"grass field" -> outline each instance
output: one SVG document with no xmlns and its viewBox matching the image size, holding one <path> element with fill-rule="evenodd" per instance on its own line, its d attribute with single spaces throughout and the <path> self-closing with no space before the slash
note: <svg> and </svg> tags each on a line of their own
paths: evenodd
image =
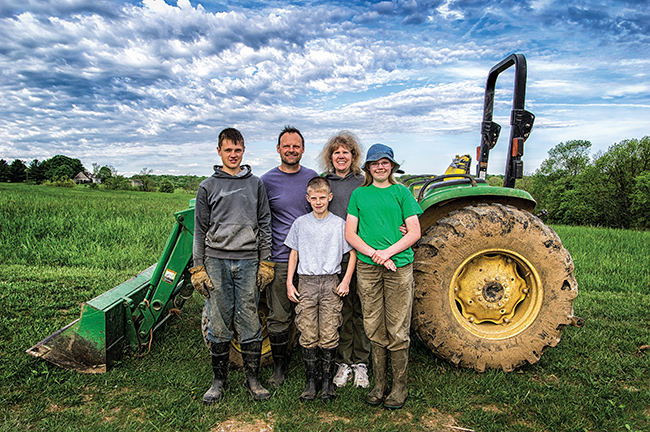
<svg viewBox="0 0 650 432">
<path fill-rule="evenodd" d="M 331 404 L 299 402 L 298 397 L 304 385 L 303 368 L 297 350 L 291 358 L 288 383 L 265 402 L 253 403 L 242 386 L 243 374 L 233 370 L 224 400 L 215 406 L 204 406 L 200 399 L 212 380 L 209 357 L 200 334 L 201 299 L 196 294 L 185 306 L 180 317 L 156 333 L 151 353 L 143 358 L 125 358 L 105 375 L 84 375 L 62 369 L 23 353 L 26 349 L 78 317 L 81 304 L 115 286 L 156 262 L 173 224 L 173 213 L 186 208 L 191 195 L 108 191 L 83 188 L 68 189 L 0 183 L 0 431 L 167 431 L 182 430 L 371 431 L 469 430 L 482 431 L 650 431 L 650 353 L 642 346 L 650 344 L 650 232 L 554 226 L 573 257 L 580 291 L 574 305 L 576 314 L 587 321 L 583 328 L 566 327 L 559 345 L 546 351 L 539 362 L 510 373 L 458 369 L 434 357 L 417 341 L 412 342 L 409 381 L 410 396 L 404 408 L 394 412 L 364 404 L 365 390 L 348 387 L 338 390 L 338 398 Z M 260 372 L 264 381 L 271 375 L 267 367 Z"/>
</svg>

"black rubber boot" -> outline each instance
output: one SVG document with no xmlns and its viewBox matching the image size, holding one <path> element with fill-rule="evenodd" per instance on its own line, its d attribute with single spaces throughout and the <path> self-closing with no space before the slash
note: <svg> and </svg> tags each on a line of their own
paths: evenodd
<svg viewBox="0 0 650 432">
<path fill-rule="evenodd" d="M 305 367 L 306 385 L 305 389 L 300 396 L 301 401 L 312 401 L 316 398 L 318 391 L 317 373 L 318 365 L 318 348 L 308 348 L 302 347 L 303 355 L 303 359 Z"/>
<path fill-rule="evenodd" d="M 211 357 L 214 376 L 211 388 L 203 395 L 203 402 L 208 404 L 218 402 L 222 396 L 227 380 L 230 349 L 230 342 L 224 343 L 211 343 Z"/>
<path fill-rule="evenodd" d="M 270 395 L 269 391 L 262 387 L 259 381 L 258 377 L 260 362 L 262 342 L 251 342 L 246 344 L 241 344 L 241 351 L 243 362 L 244 371 L 246 379 L 244 385 L 255 401 L 270 399 Z"/>
<path fill-rule="evenodd" d="M 365 399 L 368 404 L 373 405 L 379 405 L 383 403 L 387 385 L 387 349 L 373 343 L 372 346 L 372 360 L 374 380 L 374 387 L 368 394 Z"/>
<path fill-rule="evenodd" d="M 272 387 L 277 388 L 281 387 L 284 383 L 286 376 L 286 369 L 288 353 L 289 331 L 281 333 L 269 333 L 269 339 L 271 346 L 273 362 L 274 362 L 274 371 L 268 382 Z"/>
<path fill-rule="evenodd" d="M 335 360 L 338 346 L 330 349 L 321 349 L 322 371 L 322 378 L 321 399 L 326 402 L 330 401 L 336 397 L 335 388 L 333 381 L 336 365 Z"/>
</svg>

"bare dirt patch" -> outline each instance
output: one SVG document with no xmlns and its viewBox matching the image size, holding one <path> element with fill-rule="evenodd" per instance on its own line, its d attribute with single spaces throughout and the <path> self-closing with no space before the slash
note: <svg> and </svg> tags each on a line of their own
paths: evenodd
<svg viewBox="0 0 650 432">
<path fill-rule="evenodd" d="M 55 404 L 51 404 L 46 410 L 47 412 L 52 413 L 62 412 L 65 409 L 59 406 Z"/>
<path fill-rule="evenodd" d="M 522 429 L 526 428 L 527 429 L 535 429 L 534 425 L 531 423 L 527 421 L 520 419 L 519 419 L 513 424 L 516 426 L 518 426 L 522 428 Z"/>
<path fill-rule="evenodd" d="M 544 384 L 548 384 L 555 383 L 559 382 L 559 378 L 552 374 L 547 376 L 545 374 L 544 376 L 536 375 L 531 376 L 531 381 Z"/>
<path fill-rule="evenodd" d="M 486 412 L 499 413 L 500 413 L 503 411 L 498 407 L 495 405 L 484 405 L 480 407 Z"/>
<path fill-rule="evenodd" d="M 142 424 L 144 424 L 147 417 L 145 410 L 146 409 L 140 408 L 134 408 L 136 409 L 131 409 L 130 412 L 127 417 L 127 421 L 131 420 L 131 419 L 138 422 Z"/>
<path fill-rule="evenodd" d="M 325 412 L 321 414 L 320 418 L 321 422 L 326 423 L 330 423 L 338 421 L 341 421 L 345 423 L 349 423 L 351 421 L 347 418 L 338 416 L 331 413 Z"/>
<path fill-rule="evenodd" d="M 102 409 L 101 411 L 104 416 L 104 421 L 109 422 L 115 421 L 117 418 L 118 413 L 119 415 L 120 409 L 118 408 L 114 408 L 107 412 L 106 410 Z"/>
<path fill-rule="evenodd" d="M 622 388 L 628 391 L 633 392 L 638 392 L 641 390 L 633 386 L 625 384 L 622 384 Z"/>
<path fill-rule="evenodd" d="M 433 431 L 447 432 L 454 431 L 468 431 L 471 429 L 459 427 L 453 415 L 440 413 L 437 409 L 434 408 L 429 411 L 429 413 L 422 417 L 422 425 L 426 430 Z"/>
<path fill-rule="evenodd" d="M 274 421 L 270 418 L 268 423 L 260 419 L 255 419 L 252 423 L 243 420 L 231 418 L 223 422 L 219 423 L 209 430 L 212 432 L 269 432 L 273 431 L 273 425 Z"/>
<path fill-rule="evenodd" d="M 401 424 L 413 424 L 413 415 L 410 411 L 404 410 L 395 410 L 393 411 L 389 411 L 391 419 L 394 423 Z"/>
</svg>

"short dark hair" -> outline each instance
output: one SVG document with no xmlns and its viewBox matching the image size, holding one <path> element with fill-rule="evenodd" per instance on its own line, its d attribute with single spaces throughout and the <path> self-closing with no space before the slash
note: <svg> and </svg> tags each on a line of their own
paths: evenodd
<svg viewBox="0 0 650 432">
<path fill-rule="evenodd" d="M 315 192 L 320 191 L 327 191 L 327 193 L 331 193 L 331 189 L 329 181 L 325 177 L 317 176 L 309 180 L 306 188 L 308 193 L 310 189 Z"/>
<path fill-rule="evenodd" d="M 301 139 L 302 146 L 304 147 L 304 138 L 300 131 L 296 128 L 288 125 L 284 127 L 284 128 L 281 132 L 278 137 L 278 141 L 277 145 L 280 146 L 280 140 L 283 135 L 289 133 L 295 133 L 299 135 Z"/>
<path fill-rule="evenodd" d="M 221 148 L 222 144 L 224 140 L 231 140 L 234 144 L 239 145 L 245 146 L 243 137 L 241 133 L 237 129 L 233 128 L 227 128 L 222 130 L 219 134 L 218 139 L 218 148 Z"/>
</svg>

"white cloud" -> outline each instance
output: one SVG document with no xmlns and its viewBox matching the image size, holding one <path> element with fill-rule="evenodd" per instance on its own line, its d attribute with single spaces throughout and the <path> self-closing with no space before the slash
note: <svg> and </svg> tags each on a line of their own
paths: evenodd
<svg viewBox="0 0 650 432">
<path fill-rule="evenodd" d="M 462 12 L 457 10 L 451 10 L 449 6 L 454 0 L 448 0 L 436 9 L 441 15 L 444 19 L 451 20 L 460 20 L 464 18 Z"/>
<path fill-rule="evenodd" d="M 159 0 L 130 4 L 79 0 L 72 2 L 4 2 L 0 10 L 0 158 L 42 159 L 59 153 L 81 158 L 89 167 L 92 162 L 111 163 L 121 171 L 137 173 L 143 166 L 172 172 L 190 170 L 209 175 L 213 161 L 215 135 L 221 127 L 240 127 L 247 140 L 247 156 L 257 172 L 277 164 L 273 141 L 284 123 L 298 126 L 311 141 L 306 161 L 313 161 L 317 148 L 335 131 L 347 128 L 370 140 L 382 140 L 399 145 L 412 166 L 422 172 L 417 151 L 425 148 L 434 158 L 454 152 L 441 142 L 461 142 L 472 151 L 478 141 L 485 78 L 491 66 L 512 52 L 524 52 L 529 57 L 528 105 L 539 111 L 534 136 L 550 147 L 562 133 L 592 133 L 611 138 L 604 125 L 629 139 L 647 117 L 615 105 L 591 106 L 588 117 L 579 107 L 598 102 L 633 100 L 639 106 L 649 106 L 648 54 L 637 43 L 643 36 L 614 38 L 598 27 L 614 16 L 632 32 L 638 22 L 616 3 L 597 10 L 599 19 L 591 32 L 583 15 L 573 17 L 570 26 L 563 15 L 551 14 L 559 4 L 542 0 L 505 10 L 499 2 L 483 6 L 450 0 L 436 7 L 412 1 L 383 2 L 376 4 L 286 5 L 275 2 L 260 8 L 234 6 L 223 12 L 208 12 L 203 6 L 180 0 L 175 5 Z M 503 74 L 497 91 L 496 116 L 507 127 L 511 97 L 511 74 Z"/>
<path fill-rule="evenodd" d="M 639 84 L 621 86 L 606 92 L 606 97 L 620 97 L 642 95 L 646 95 L 650 94 L 650 85 L 643 83 Z"/>
</svg>

